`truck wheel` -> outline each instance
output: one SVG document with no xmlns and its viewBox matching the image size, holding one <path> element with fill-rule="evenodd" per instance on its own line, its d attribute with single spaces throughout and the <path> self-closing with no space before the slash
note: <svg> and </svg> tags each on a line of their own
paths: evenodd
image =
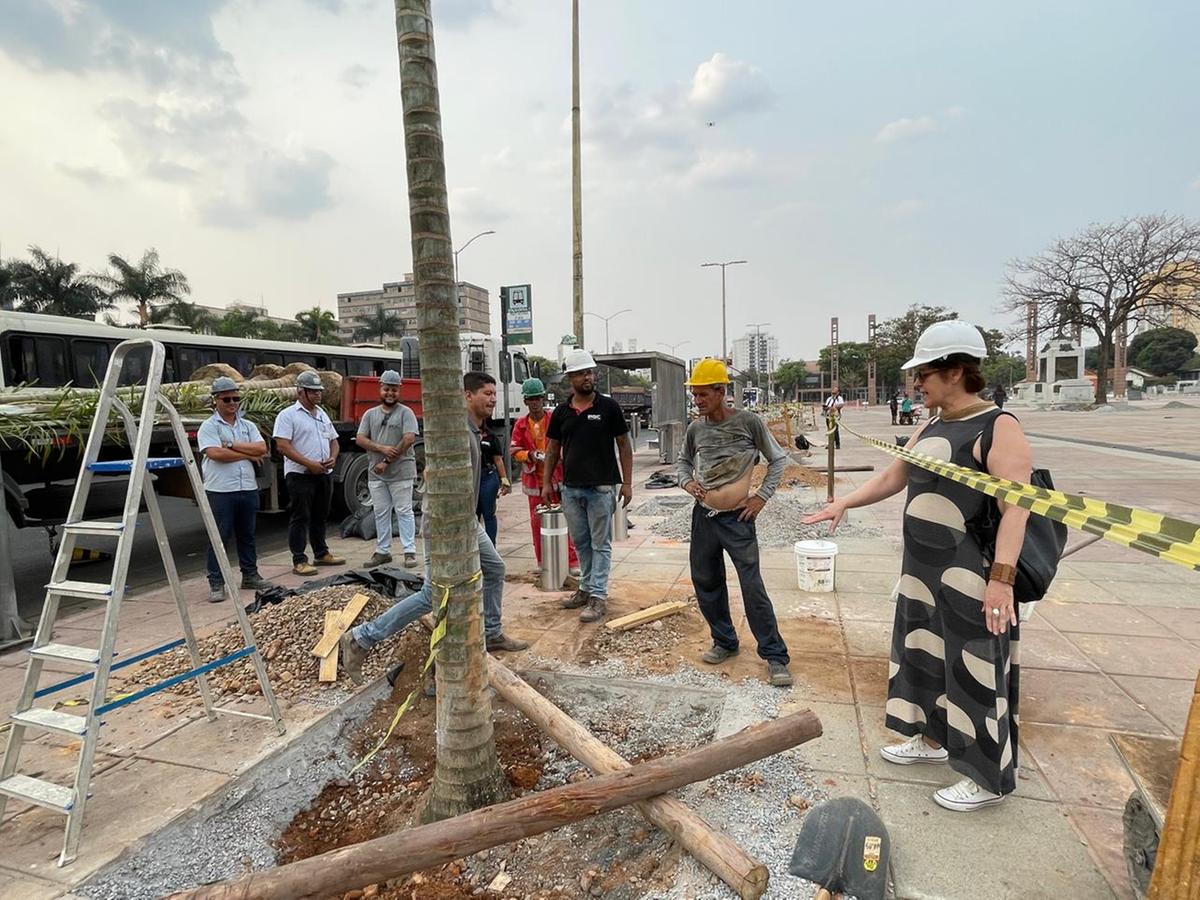
<svg viewBox="0 0 1200 900">
<path fill-rule="evenodd" d="M 366 453 L 356 453 L 353 459 L 346 465 L 341 482 L 335 485 L 334 498 L 334 505 L 339 515 L 344 516 L 358 513 L 362 508 L 371 504 L 367 482 L 369 462 Z"/>
<path fill-rule="evenodd" d="M 1124 834 L 1123 846 L 1126 864 L 1132 886 L 1138 898 L 1143 898 L 1147 895 L 1158 851 L 1159 833 L 1152 815 L 1142 800 L 1139 794 L 1135 792 L 1128 799 L 1123 815 Z"/>
</svg>

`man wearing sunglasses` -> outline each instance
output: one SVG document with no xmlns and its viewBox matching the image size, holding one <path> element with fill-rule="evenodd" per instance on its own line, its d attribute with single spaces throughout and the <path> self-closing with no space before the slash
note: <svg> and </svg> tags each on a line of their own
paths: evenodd
<svg viewBox="0 0 1200 900">
<path fill-rule="evenodd" d="M 235 535 L 243 589 L 258 590 L 271 586 L 258 572 L 255 539 L 256 521 L 259 508 L 259 495 L 254 464 L 268 457 L 269 450 L 257 426 L 245 420 L 240 413 L 240 387 L 232 378 L 221 376 L 212 381 L 211 389 L 215 409 L 213 415 L 202 424 L 197 433 L 198 447 L 203 456 L 202 469 L 206 495 L 223 543 Z M 210 587 L 209 602 L 219 602 L 225 598 L 224 581 L 214 551 L 210 546 L 207 559 L 207 571 Z"/>
</svg>

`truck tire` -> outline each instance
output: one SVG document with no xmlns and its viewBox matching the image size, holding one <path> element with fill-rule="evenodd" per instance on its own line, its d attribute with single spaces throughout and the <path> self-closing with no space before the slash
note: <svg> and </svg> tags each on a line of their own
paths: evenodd
<svg viewBox="0 0 1200 900">
<path fill-rule="evenodd" d="M 356 452 L 346 465 L 340 482 L 335 482 L 332 506 L 336 515 L 341 516 L 356 514 L 364 507 L 371 504 L 367 482 L 369 463 L 366 453 Z"/>
</svg>

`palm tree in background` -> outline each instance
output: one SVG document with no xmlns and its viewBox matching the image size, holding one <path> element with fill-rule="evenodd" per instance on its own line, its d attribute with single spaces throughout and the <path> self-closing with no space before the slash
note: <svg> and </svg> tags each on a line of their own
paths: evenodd
<svg viewBox="0 0 1200 900">
<path fill-rule="evenodd" d="M 215 332 L 217 319 L 211 313 L 199 307 L 196 303 L 184 300 L 178 300 L 150 307 L 150 324 L 173 324 L 187 327 L 191 332 L 199 334 Z"/>
<path fill-rule="evenodd" d="M 395 0 L 412 243 L 412 255 L 421 348 L 425 456 L 426 508 L 430 517 L 426 546 L 433 584 L 447 585 L 445 621 L 447 628 L 440 647 L 436 672 L 437 689 L 436 768 L 424 816 L 436 821 L 502 800 L 507 783 L 499 766 L 494 740 L 492 708 L 488 688 L 480 594 L 477 525 L 471 499 L 469 435 L 464 425 L 462 374 L 437 75 L 429 0 Z"/>
<path fill-rule="evenodd" d="M 258 338 L 268 338 L 267 327 L 268 323 L 257 309 L 228 309 L 214 324 L 214 329 L 216 334 L 227 337 Z"/>
<path fill-rule="evenodd" d="M 321 309 L 319 305 L 296 314 L 295 318 L 299 326 L 301 340 L 327 344 L 340 343 L 337 337 L 337 319 L 331 311 Z"/>
<path fill-rule="evenodd" d="M 134 265 L 116 253 L 108 255 L 108 263 L 115 273 L 97 275 L 98 283 L 107 288 L 112 301 L 127 299 L 136 303 L 140 326 L 144 327 L 152 322 L 151 311 L 155 303 L 177 303 L 191 291 L 187 278 L 179 270 L 161 268 L 158 251 L 152 248 L 145 251 L 140 262 Z"/>
<path fill-rule="evenodd" d="M 0 258 L 0 309 L 12 309 L 17 297 L 17 288 L 15 268 L 16 261 L 5 261 Z"/>
<path fill-rule="evenodd" d="M 78 264 L 65 263 L 56 257 L 52 257 L 35 244 L 28 248 L 31 259 L 27 261 L 21 260 L 11 264 L 13 287 L 9 289 L 15 294 L 16 308 L 21 311 L 81 318 L 94 318 L 101 311 L 113 308 L 115 304 L 92 276 L 80 274 Z"/>
<path fill-rule="evenodd" d="M 379 344 L 385 344 L 387 336 L 398 335 L 402 337 L 405 333 L 405 326 L 402 318 L 396 314 L 377 307 L 374 314 L 355 329 L 356 339 L 364 341 L 373 341 L 377 336 Z"/>
</svg>

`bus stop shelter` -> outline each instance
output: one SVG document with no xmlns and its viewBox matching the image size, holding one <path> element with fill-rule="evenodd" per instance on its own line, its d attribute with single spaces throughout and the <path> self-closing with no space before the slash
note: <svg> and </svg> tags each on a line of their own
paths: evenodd
<svg viewBox="0 0 1200 900">
<path fill-rule="evenodd" d="M 628 371 L 649 370 L 651 386 L 651 422 L 658 431 L 660 459 L 666 463 L 673 463 L 678 452 L 687 423 L 686 365 L 683 360 L 668 354 L 652 351 L 597 354 L 593 357 L 599 365 Z"/>
</svg>

